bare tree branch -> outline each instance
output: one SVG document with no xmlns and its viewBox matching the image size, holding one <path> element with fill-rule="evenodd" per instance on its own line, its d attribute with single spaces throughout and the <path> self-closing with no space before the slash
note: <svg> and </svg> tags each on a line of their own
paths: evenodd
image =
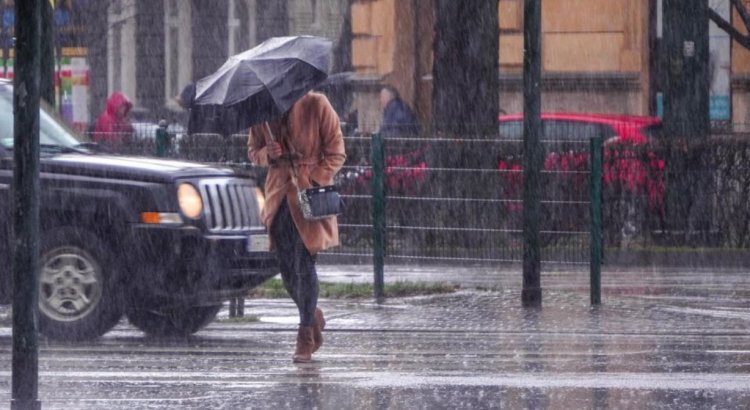
<svg viewBox="0 0 750 410">
<path fill-rule="evenodd" d="M 727 32 L 733 40 L 737 41 L 742 46 L 750 50 L 750 35 L 745 35 L 735 28 L 732 24 L 717 13 L 713 9 L 709 8 L 709 18 L 721 29 Z M 740 0 L 731 0 L 734 5 L 738 4 Z M 747 14 L 747 10 L 742 5 L 744 12 Z M 750 28 L 749 24 L 747 28 Z"/>
</svg>

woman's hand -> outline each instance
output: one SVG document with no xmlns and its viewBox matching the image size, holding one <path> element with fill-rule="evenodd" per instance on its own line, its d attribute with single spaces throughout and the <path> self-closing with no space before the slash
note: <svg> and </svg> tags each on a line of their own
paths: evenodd
<svg viewBox="0 0 750 410">
<path fill-rule="evenodd" d="M 282 147 L 278 142 L 272 141 L 267 144 L 267 151 L 268 157 L 272 160 L 276 160 L 281 156 L 283 152 Z"/>
</svg>

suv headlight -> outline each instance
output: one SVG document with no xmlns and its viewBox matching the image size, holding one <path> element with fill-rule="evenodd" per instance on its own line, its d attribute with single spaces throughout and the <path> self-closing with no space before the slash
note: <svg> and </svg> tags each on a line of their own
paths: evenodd
<svg viewBox="0 0 750 410">
<path fill-rule="evenodd" d="M 186 217 L 193 219 L 197 219 L 202 215 L 203 209 L 203 202 L 200 194 L 193 184 L 187 183 L 181 183 L 178 187 L 177 193 L 179 205 L 182 212 Z"/>
</svg>

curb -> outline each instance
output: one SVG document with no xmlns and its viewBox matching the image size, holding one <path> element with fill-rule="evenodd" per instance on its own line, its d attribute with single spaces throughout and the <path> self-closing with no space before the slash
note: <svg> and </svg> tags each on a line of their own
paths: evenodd
<svg viewBox="0 0 750 410">
<path fill-rule="evenodd" d="M 750 268 L 750 250 L 696 249 L 655 251 L 647 250 L 624 250 L 607 248 L 604 252 L 603 265 L 608 266 L 637 267 L 651 266 L 674 267 L 701 267 L 724 268 Z"/>
</svg>

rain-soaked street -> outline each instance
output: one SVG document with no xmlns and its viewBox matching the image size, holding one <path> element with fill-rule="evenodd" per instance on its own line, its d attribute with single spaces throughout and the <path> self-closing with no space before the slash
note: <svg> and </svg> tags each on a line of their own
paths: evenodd
<svg viewBox="0 0 750 410">
<path fill-rule="evenodd" d="M 605 272 L 602 307 L 590 308 L 586 271 L 565 270 L 544 274 L 544 309 L 528 311 L 520 307 L 520 276 L 514 268 L 501 272 L 488 268 L 387 267 L 387 280 L 448 280 L 463 283 L 461 291 L 448 295 L 394 299 L 378 304 L 371 301 L 320 300 L 328 321 L 325 344 L 311 365 L 295 365 L 290 362 L 296 325 L 295 308 L 286 300 L 247 300 L 246 314 L 260 317 L 260 322 L 226 320 L 227 314 L 190 339 L 169 341 L 147 338 L 125 321 L 95 342 L 71 344 L 42 340 L 40 357 L 40 397 L 45 409 L 227 408 L 356 409 L 472 408 L 587 409 L 621 408 L 644 409 L 736 409 L 750 407 L 750 278 L 742 271 L 639 269 Z M 10 405 L 10 345 L 9 311 L 3 310 L 0 317 L 0 401 L 0 407 Z M 323 281 L 369 281 L 367 266 L 321 266 Z"/>
</svg>

